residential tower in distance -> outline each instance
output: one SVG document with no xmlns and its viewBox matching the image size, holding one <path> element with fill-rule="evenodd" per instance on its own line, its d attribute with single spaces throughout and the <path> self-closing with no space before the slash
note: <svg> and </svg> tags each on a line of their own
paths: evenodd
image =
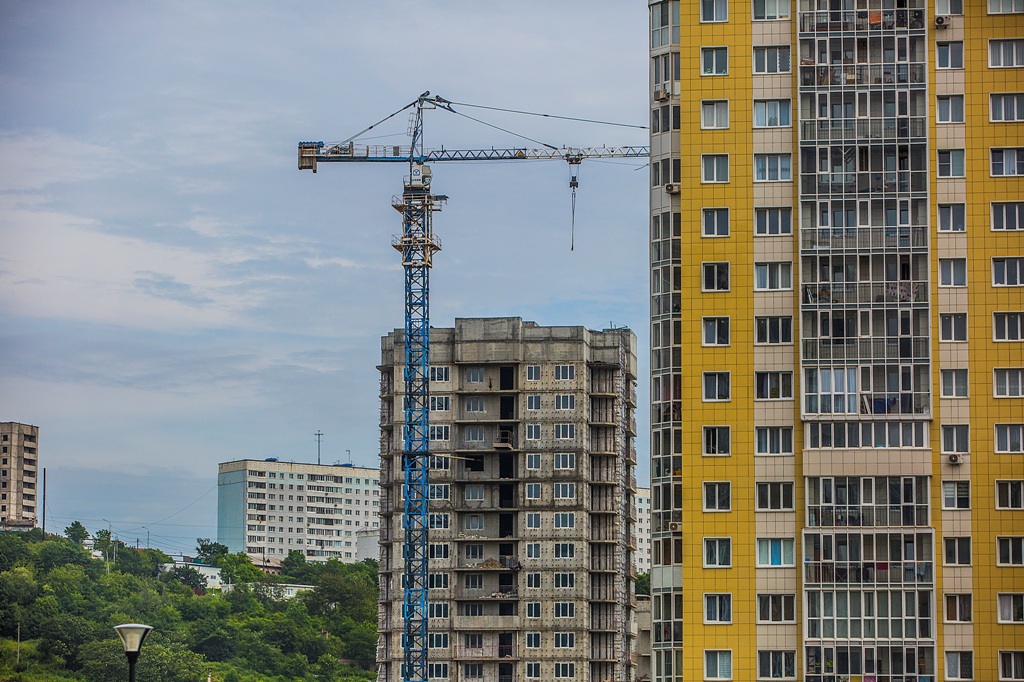
<svg viewBox="0 0 1024 682">
<path fill-rule="evenodd" d="M 15 422 L 0 422 L 0 529 L 9 530 L 21 530 L 36 527 L 38 503 L 40 492 L 38 457 L 38 447 L 39 427 Z"/>
</svg>

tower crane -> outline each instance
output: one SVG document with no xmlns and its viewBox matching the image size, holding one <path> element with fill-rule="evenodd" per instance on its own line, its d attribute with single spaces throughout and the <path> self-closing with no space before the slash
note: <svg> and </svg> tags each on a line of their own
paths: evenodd
<svg viewBox="0 0 1024 682">
<path fill-rule="evenodd" d="M 433 213 L 440 211 L 448 196 L 432 193 L 430 163 L 462 161 L 510 161 L 555 159 L 564 160 L 574 169 L 570 183 L 575 206 L 575 192 L 578 185 L 576 168 L 587 158 L 645 158 L 650 155 L 648 146 L 590 147 L 556 147 L 542 144 L 542 148 L 425 149 L 423 139 L 423 112 L 435 108 L 457 113 L 452 102 L 427 91 L 407 105 L 345 141 L 327 146 L 323 141 L 298 143 L 298 169 L 317 171 L 318 163 L 408 163 L 409 175 L 404 177 L 402 197 L 392 197 L 392 206 L 402 214 L 402 234 L 392 238 L 392 246 L 401 253 L 405 285 L 405 350 L 404 379 L 406 390 L 403 449 L 404 478 L 403 485 L 404 572 L 403 607 L 403 682 L 427 682 L 428 673 L 428 584 L 429 380 L 429 274 L 434 253 L 442 248 L 432 229 Z M 408 147 L 387 145 L 357 146 L 352 140 L 402 112 L 412 109 L 410 128 L 411 143 Z"/>
</svg>

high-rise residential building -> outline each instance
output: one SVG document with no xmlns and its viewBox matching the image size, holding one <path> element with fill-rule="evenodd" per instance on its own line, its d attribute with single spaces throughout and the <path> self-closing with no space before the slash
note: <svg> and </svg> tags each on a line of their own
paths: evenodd
<svg viewBox="0 0 1024 682">
<path fill-rule="evenodd" d="M 39 427 L 15 422 L 0 422 L 0 529 L 19 529 L 32 528 L 36 526 L 39 488 L 38 445 Z"/>
<path fill-rule="evenodd" d="M 589 330 L 582 327 L 544 327 L 518 318 L 456 319 L 454 328 L 431 328 L 429 519 L 429 677 L 436 680 L 517 682 L 546 679 L 604 682 L 632 681 L 636 662 L 633 619 L 635 450 L 635 335 L 627 329 Z M 403 576 L 402 483 L 404 332 L 397 330 L 383 338 L 381 370 L 381 524 L 379 655 L 379 682 L 401 681 Z"/>
<path fill-rule="evenodd" d="M 651 550 L 652 546 L 651 533 L 651 501 L 649 488 L 638 488 L 634 497 L 635 503 L 637 548 L 635 553 L 634 562 L 638 573 L 649 573 L 651 569 Z"/>
<path fill-rule="evenodd" d="M 220 463 L 218 477 L 218 542 L 227 546 L 232 553 L 244 551 L 259 565 L 266 567 L 277 565 L 293 550 L 301 551 L 308 561 L 326 561 L 332 558 L 349 564 L 367 557 L 357 555 L 358 531 L 379 528 L 379 509 L 381 496 L 378 470 L 345 464 L 323 465 L 269 459 L 247 459 Z"/>
<path fill-rule="evenodd" d="M 650 2 L 651 137 L 653 665 L 655 681 L 762 679 L 910 681 L 1024 679 L 1024 143 L 1024 4 L 1019 0 L 675 0 Z"/>
</svg>

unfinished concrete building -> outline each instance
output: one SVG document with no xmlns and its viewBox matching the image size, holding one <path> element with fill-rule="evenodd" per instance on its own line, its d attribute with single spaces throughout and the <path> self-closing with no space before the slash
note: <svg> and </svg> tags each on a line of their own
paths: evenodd
<svg viewBox="0 0 1024 682">
<path fill-rule="evenodd" d="M 39 427 L 15 422 L 0 422 L 0 488 L 0 529 L 5 530 L 13 529 L 21 530 L 34 528 L 42 514 L 37 500 L 40 489 L 38 485 L 38 447 Z"/>
<path fill-rule="evenodd" d="M 601 682 L 633 681 L 636 663 L 634 624 L 635 480 L 635 335 L 627 329 L 589 330 L 582 327 L 544 327 L 518 318 L 456 319 L 454 328 L 431 329 L 429 679 L 513 682 L 543 678 Z M 381 539 L 378 682 L 399 682 L 402 662 L 402 481 L 404 332 L 397 330 L 382 338 L 381 391 Z"/>
</svg>

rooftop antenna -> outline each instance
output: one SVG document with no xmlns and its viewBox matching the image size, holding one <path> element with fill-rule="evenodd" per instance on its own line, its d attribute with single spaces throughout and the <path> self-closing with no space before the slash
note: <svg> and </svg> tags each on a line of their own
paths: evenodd
<svg viewBox="0 0 1024 682">
<path fill-rule="evenodd" d="M 346 452 L 348 456 L 348 463 L 351 464 L 352 464 L 351 450 L 350 449 L 346 449 Z"/>
<path fill-rule="evenodd" d="M 323 433 L 319 429 L 315 434 L 317 441 L 317 451 L 318 459 L 317 461 L 318 465 L 321 465 L 321 444 Z"/>
</svg>

